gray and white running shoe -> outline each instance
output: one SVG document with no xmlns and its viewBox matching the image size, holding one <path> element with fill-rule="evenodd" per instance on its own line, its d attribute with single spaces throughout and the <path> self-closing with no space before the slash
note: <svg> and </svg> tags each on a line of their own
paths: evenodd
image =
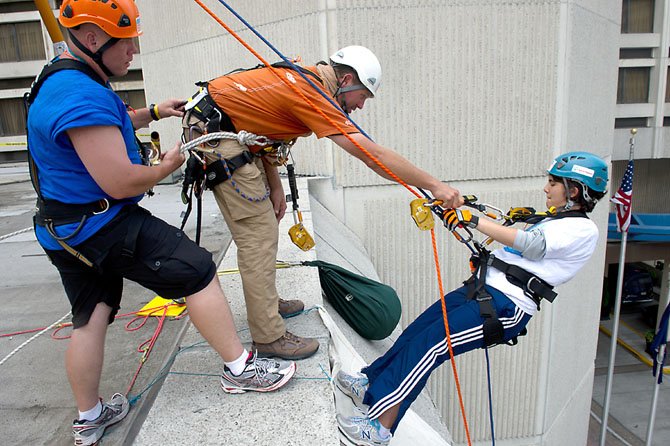
<svg viewBox="0 0 670 446">
<path fill-rule="evenodd" d="M 225 365 L 221 378 L 221 385 L 224 392 L 233 394 L 244 393 L 248 391 L 265 392 L 270 392 L 278 389 L 285 385 L 295 373 L 296 367 L 295 362 L 291 361 L 262 358 L 257 358 L 255 353 L 247 359 L 245 367 L 242 373 L 236 376 Z"/>
<path fill-rule="evenodd" d="M 381 426 L 378 420 L 370 420 L 367 416 L 361 417 L 346 417 L 339 414 L 336 417 L 339 429 L 346 438 L 354 444 L 358 446 L 387 446 L 392 438 L 390 434 L 383 438 L 379 431 Z"/>
<path fill-rule="evenodd" d="M 128 413 L 130 405 L 126 397 L 119 393 L 115 393 L 108 402 L 102 404 L 102 411 L 99 417 L 92 421 L 84 420 L 74 420 L 72 427 L 72 431 L 74 438 L 74 445 L 79 446 L 83 446 L 94 445 L 103 435 L 106 428 L 122 420 Z"/>
<path fill-rule="evenodd" d="M 363 406 L 363 399 L 368 387 L 368 380 L 366 376 L 360 373 L 352 375 L 341 370 L 336 374 L 335 381 L 336 386 L 346 395 L 352 399 L 356 406 Z"/>
</svg>

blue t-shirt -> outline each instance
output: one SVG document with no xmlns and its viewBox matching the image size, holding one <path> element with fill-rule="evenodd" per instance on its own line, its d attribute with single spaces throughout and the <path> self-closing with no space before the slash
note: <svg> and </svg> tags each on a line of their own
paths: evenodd
<svg viewBox="0 0 670 446">
<path fill-rule="evenodd" d="M 104 198 L 111 199 L 97 184 L 88 172 L 75 150 L 67 134 L 68 129 L 92 126 L 115 126 L 121 131 L 128 156 L 133 164 L 142 164 L 132 124 L 124 103 L 111 88 L 104 87 L 84 73 L 76 70 L 63 70 L 50 75 L 43 84 L 30 110 L 28 118 L 28 147 L 37 167 L 40 190 L 43 197 L 65 203 L 78 204 L 90 203 Z M 67 241 L 68 246 L 76 246 L 92 236 L 118 213 L 124 204 L 118 203 L 106 212 L 89 217 L 79 232 Z M 43 248 L 53 250 L 63 249 L 44 227 L 37 225 L 36 236 Z M 56 227 L 55 231 L 59 237 L 70 235 L 80 224 L 74 223 Z M 143 194 L 123 201 L 129 203 L 140 202 Z"/>
</svg>

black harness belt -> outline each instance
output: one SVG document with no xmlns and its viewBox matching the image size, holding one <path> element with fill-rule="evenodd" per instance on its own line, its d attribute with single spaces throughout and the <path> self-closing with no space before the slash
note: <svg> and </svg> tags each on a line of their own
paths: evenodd
<svg viewBox="0 0 670 446">
<path fill-rule="evenodd" d="M 35 223 L 41 226 L 49 224 L 60 225 L 79 222 L 84 218 L 97 214 L 104 213 L 113 205 L 119 203 L 119 200 L 107 199 L 102 199 L 94 202 L 82 204 L 71 204 L 49 199 L 38 199 L 36 204 L 37 208 L 35 216 Z"/>
<path fill-rule="evenodd" d="M 523 290 L 525 295 L 532 299 L 536 304 L 539 309 L 541 299 L 545 299 L 551 303 L 554 301 L 557 295 L 552 286 L 542 279 L 535 275 L 516 265 L 509 264 L 499 259 L 494 256 L 490 255 L 488 263 L 489 265 L 505 274 L 508 281 Z"/>
<path fill-rule="evenodd" d="M 536 303 L 539 311 L 541 299 L 553 302 L 557 295 L 552 286 L 542 279 L 518 266 L 509 264 L 495 257 L 487 249 L 482 249 L 479 254 L 471 257 L 471 261 L 474 271 L 472 276 L 464 282 L 468 290 L 467 299 L 474 299 L 478 302 L 481 316 L 483 320 L 483 339 L 486 347 L 504 343 L 504 327 L 498 316 L 492 301 L 492 297 L 485 288 L 485 283 L 487 268 L 492 267 L 504 273 L 510 283 L 522 289 L 524 293 Z M 515 345 L 518 339 L 514 338 L 510 341 L 511 345 Z M 525 329 L 520 334 L 525 335 Z"/>
</svg>

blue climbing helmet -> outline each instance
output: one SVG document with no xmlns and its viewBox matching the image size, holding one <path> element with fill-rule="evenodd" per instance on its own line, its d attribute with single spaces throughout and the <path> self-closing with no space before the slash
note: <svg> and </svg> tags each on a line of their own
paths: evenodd
<svg viewBox="0 0 670 446">
<path fill-rule="evenodd" d="M 608 165 L 603 159 L 589 152 L 569 152 L 557 156 L 548 171 L 548 173 L 556 177 L 563 178 L 567 191 L 568 187 L 566 179 L 576 182 L 581 185 L 582 196 L 586 203 L 593 204 L 605 193 L 608 181 Z M 595 192 L 600 196 L 595 197 L 589 194 L 589 190 Z M 573 203 L 568 197 L 568 205 L 565 209 L 569 209 Z"/>
</svg>

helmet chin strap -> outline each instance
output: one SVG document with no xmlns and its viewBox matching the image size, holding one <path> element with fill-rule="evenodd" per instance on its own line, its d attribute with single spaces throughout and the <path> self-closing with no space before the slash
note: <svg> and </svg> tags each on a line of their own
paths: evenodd
<svg viewBox="0 0 670 446">
<path fill-rule="evenodd" d="M 562 178 L 566 193 L 566 205 L 564 206 L 564 210 L 567 211 L 571 209 L 574 206 L 575 202 L 571 199 L 570 194 L 570 192 L 567 180 L 564 178 Z"/>
<path fill-rule="evenodd" d="M 114 73 L 103 63 L 102 58 L 103 53 L 112 46 L 117 43 L 121 39 L 112 37 L 94 53 L 86 47 L 68 30 L 69 35 L 71 40 L 79 50 L 92 59 L 103 71 L 108 77 L 114 76 Z"/>
<path fill-rule="evenodd" d="M 347 107 L 348 105 L 345 98 L 339 95 L 352 91 L 355 91 L 368 88 L 361 84 L 351 85 L 345 87 L 341 86 L 341 83 L 338 79 L 338 87 L 334 95 L 341 107 L 345 112 L 348 115 Z"/>
<path fill-rule="evenodd" d="M 348 105 L 344 96 L 340 96 L 339 90 L 338 88 L 338 93 L 337 91 L 335 97 L 338 103 L 344 112 L 344 113 L 348 115 L 349 114 L 348 109 Z"/>
</svg>

